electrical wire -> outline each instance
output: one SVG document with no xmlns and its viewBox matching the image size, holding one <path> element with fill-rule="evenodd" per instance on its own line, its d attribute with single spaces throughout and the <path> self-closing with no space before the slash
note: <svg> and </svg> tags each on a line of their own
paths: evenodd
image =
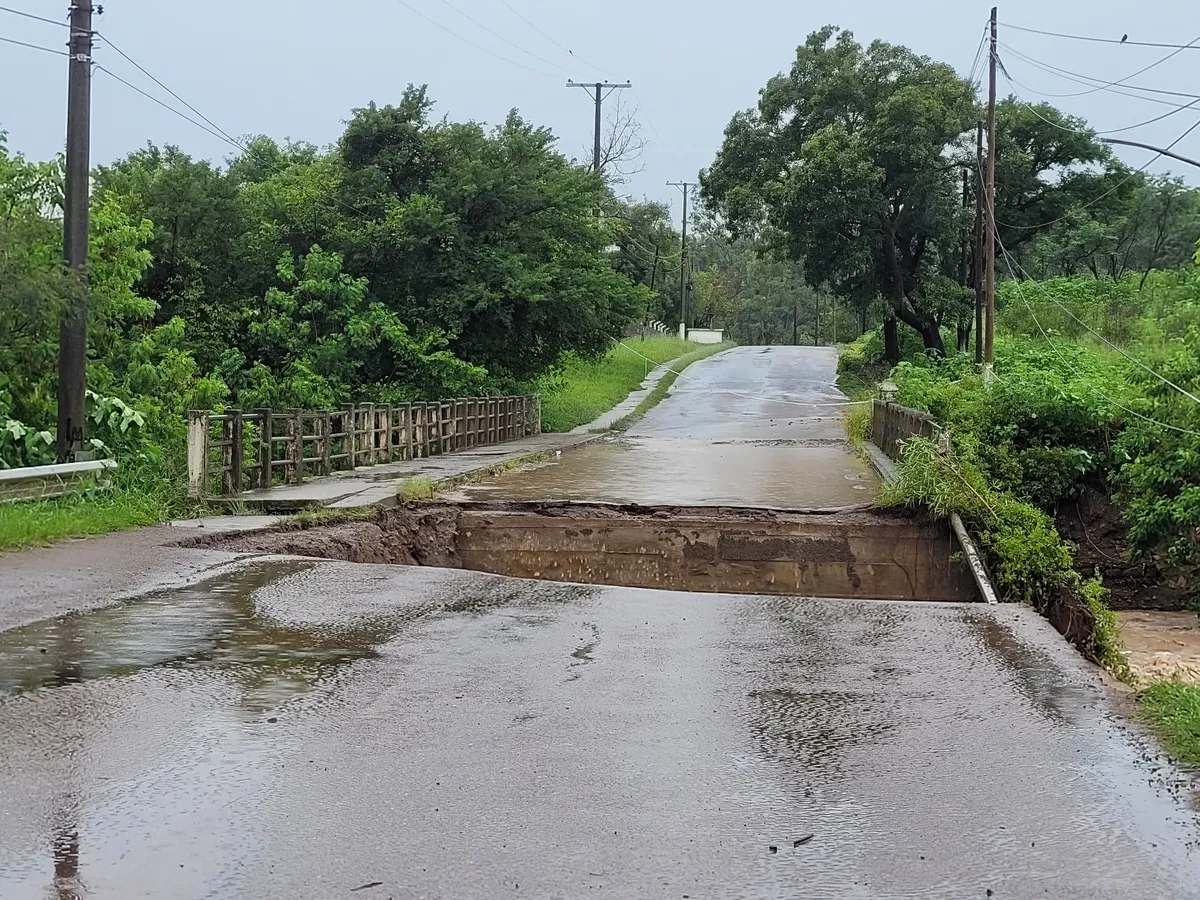
<svg viewBox="0 0 1200 900">
<path fill-rule="evenodd" d="M 1170 111 L 1142 122 L 1118 128 L 1103 130 L 1086 128 L 1080 129 L 1063 125 L 1048 118 L 1040 113 L 1035 106 L 1017 94 L 1014 89 L 1013 94 L 1015 98 L 1025 106 L 1038 118 L 1049 126 L 1065 132 L 1084 135 L 1097 135 L 1116 134 L 1132 130 L 1156 123 L 1180 112 L 1195 108 L 1200 102 L 1200 97 L 1195 98 L 1187 104 L 1170 104 L 1175 107 Z M 1018 86 L 1001 66 L 1002 73 L 1012 88 Z"/>
<path fill-rule="evenodd" d="M 0 6 L 0 12 L 6 12 L 15 15 L 53 25 L 70 28 L 70 23 L 64 21 L 56 20 L 5 6 Z"/>
<path fill-rule="evenodd" d="M 114 50 L 122 57 L 169 94 L 176 100 L 218 132 L 228 141 L 244 150 L 246 149 L 240 142 L 193 106 L 127 54 L 119 47 L 105 34 L 97 32 L 97 36 L 103 39 L 109 47 Z"/>
<path fill-rule="evenodd" d="M 1004 23 L 1003 27 L 1019 31 L 1053 37 L 1082 41 L 1122 45 L 1174 49 L 1200 49 L 1195 43 L 1185 45 L 1161 42 L 1149 42 L 1095 37 L 1048 31 Z"/>
<path fill-rule="evenodd" d="M 104 73 L 167 110 L 187 121 L 209 134 L 246 153 L 247 148 L 233 139 L 191 117 L 158 98 L 100 64 L 94 64 L 94 70 Z"/>
<path fill-rule="evenodd" d="M 981 36 L 973 62 L 966 80 L 973 84 L 977 74 L 982 75 L 980 64 L 984 57 L 984 48 L 989 36 L 989 27 L 985 26 Z"/>
<path fill-rule="evenodd" d="M 0 42 L 2 42 L 37 50 L 62 56 L 67 56 L 71 55 L 67 51 L 51 48 L 6 37 L 0 36 Z"/>
<path fill-rule="evenodd" d="M 394 0 L 399 4 L 427 22 L 480 51 L 509 64 L 547 77 L 558 78 L 556 74 L 510 59 L 458 33 L 444 24 L 428 15 L 405 0 Z"/>
<path fill-rule="evenodd" d="M 1101 90 L 1105 90 L 1144 101 L 1171 105 L 1169 101 L 1159 100 L 1153 97 L 1145 97 L 1132 91 L 1191 99 L 1197 98 L 1198 94 L 1117 82 L 1106 82 L 1101 79 L 1064 69 L 1036 59 L 1002 42 L 997 45 L 1013 56 L 1048 73 L 1072 82 Z M 1089 94 L 1093 91 L 1062 93 L 1048 93 L 1020 85 L 1024 88 L 1040 95 L 1055 98 L 1069 98 Z M 1116 88 L 1119 83 L 1122 89 Z"/>
<path fill-rule="evenodd" d="M 1090 90 L 1062 96 L 1083 96 L 1097 92 L 1104 89 L 1124 84 L 1133 78 L 1161 65 L 1183 52 L 1184 49 L 1191 49 L 1200 43 L 1200 36 L 1196 36 L 1189 44 L 1176 48 L 1170 53 L 1142 68 L 1119 80 L 1102 84 Z M 1102 79 L 1095 79 L 1101 82 Z"/>
<path fill-rule="evenodd" d="M 1078 211 L 1089 208 L 1114 193 L 1139 174 L 1143 173 L 1155 162 L 1163 156 L 1163 152 L 1159 151 L 1149 160 L 1141 166 L 1133 170 L 1123 179 L 1107 191 L 1084 204 L 1057 218 L 1037 225 L 1017 225 L 996 221 L 997 225 L 1016 230 L 1037 230 L 1069 219 Z M 1200 118 L 1166 147 L 1171 150 L 1200 126 Z M 995 214 L 993 209 L 993 220 Z"/>
<path fill-rule="evenodd" d="M 1000 239 L 998 232 L 993 234 L 994 238 L 1000 249 L 1020 299 L 1034 321 L 1039 331 L 1052 351 L 1062 364 L 1069 370 L 1085 385 L 1090 388 L 1098 395 L 1114 406 L 1135 417 L 1151 423 L 1160 427 L 1186 434 L 1200 437 L 1199 432 L 1165 423 L 1140 413 L 1125 406 L 1106 394 L 1093 384 L 1076 368 L 1069 363 L 1054 344 L 1025 296 L 1021 281 L 1014 268 L 1015 259 Z M 1150 368 L 1132 357 L 1128 357 L 1132 361 L 1178 391 L 1194 400 L 1200 403 L 1200 399 L 1166 379 Z M 1077 319 L 1086 328 L 1098 337 L 1102 337 L 1083 322 Z M 994 207 L 989 204 L 989 211 L 994 222 L 995 216 Z M 1050 296 L 1039 283 L 1038 287 Z"/>
<path fill-rule="evenodd" d="M 448 0 L 440 0 L 441 3 L 481 29 L 517 50 L 538 61 L 561 70 L 569 75 L 574 74 L 573 70 L 545 58 L 523 47 L 481 22 L 470 14 L 463 11 Z"/>
<path fill-rule="evenodd" d="M 575 54 L 571 49 L 562 44 L 549 34 L 544 31 L 532 21 L 527 18 L 506 0 L 498 1 L 528 26 L 555 46 L 569 55 L 575 60 L 584 64 L 611 78 L 616 78 L 613 74 Z"/>
</svg>

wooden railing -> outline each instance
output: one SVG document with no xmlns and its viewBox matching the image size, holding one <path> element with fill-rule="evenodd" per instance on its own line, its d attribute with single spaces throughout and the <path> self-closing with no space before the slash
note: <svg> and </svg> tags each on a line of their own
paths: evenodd
<svg viewBox="0 0 1200 900">
<path fill-rule="evenodd" d="M 903 442 L 912 436 L 941 437 L 942 430 L 933 417 L 927 413 L 880 400 L 873 400 L 872 442 L 894 461 L 900 461 Z"/>
<path fill-rule="evenodd" d="M 540 397 L 534 396 L 515 397 L 466 398 L 396 405 L 348 404 L 336 411 L 306 412 L 298 409 L 245 411 L 230 409 L 221 414 L 199 411 L 189 412 L 188 435 L 189 496 L 194 500 L 209 496 L 235 496 L 247 490 L 267 488 L 279 484 L 298 484 L 309 478 L 385 463 L 426 457 L 510 441 L 541 432 Z"/>
</svg>

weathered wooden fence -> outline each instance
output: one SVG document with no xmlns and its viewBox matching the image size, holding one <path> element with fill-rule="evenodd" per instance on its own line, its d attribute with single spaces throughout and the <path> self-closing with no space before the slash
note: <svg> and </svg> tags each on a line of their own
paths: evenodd
<svg viewBox="0 0 1200 900">
<path fill-rule="evenodd" d="M 942 430 L 933 417 L 926 413 L 889 402 L 874 399 L 872 421 L 872 442 L 894 461 L 900 461 L 903 441 L 914 436 L 940 437 Z"/>
<path fill-rule="evenodd" d="M 394 405 L 348 404 L 335 411 L 307 412 L 298 409 L 241 411 L 233 408 L 221 414 L 199 411 L 189 412 L 188 435 L 189 496 L 196 500 L 206 496 L 235 496 L 247 490 L 282 484 L 300 484 L 307 478 L 379 464 L 426 457 L 510 441 L 541 432 L 541 413 L 539 396 L 466 398 Z"/>
</svg>

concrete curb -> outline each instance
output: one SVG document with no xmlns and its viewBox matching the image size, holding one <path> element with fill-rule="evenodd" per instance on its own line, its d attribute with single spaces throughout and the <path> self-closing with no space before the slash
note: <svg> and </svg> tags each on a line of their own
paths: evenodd
<svg viewBox="0 0 1200 900">
<path fill-rule="evenodd" d="M 989 605 L 997 605 L 999 601 L 982 557 L 975 543 L 968 533 L 960 516 L 956 513 L 952 513 L 949 518 L 952 529 L 958 539 L 984 601 Z M 895 463 L 884 454 L 882 450 L 869 441 L 864 445 L 867 457 L 885 483 L 891 483 L 897 478 Z"/>
</svg>

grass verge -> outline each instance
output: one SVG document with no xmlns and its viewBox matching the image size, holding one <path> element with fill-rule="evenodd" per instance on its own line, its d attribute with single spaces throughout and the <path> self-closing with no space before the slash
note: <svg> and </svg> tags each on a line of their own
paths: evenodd
<svg viewBox="0 0 1200 900">
<path fill-rule="evenodd" d="M 1143 713 L 1170 753 L 1188 766 L 1200 768 L 1200 686 L 1168 682 L 1151 685 L 1139 695 L 1139 703 Z"/>
<path fill-rule="evenodd" d="M 670 387 L 684 370 L 693 363 L 735 346 L 731 341 L 719 344 L 704 346 L 675 360 L 669 369 L 659 381 L 654 388 L 633 412 L 614 423 L 611 430 L 624 430 L 639 420 L 651 409 L 663 400 Z"/>
<path fill-rule="evenodd" d="M 687 355 L 696 345 L 672 336 L 649 336 L 644 339 L 630 338 L 613 347 L 600 359 L 591 361 L 569 356 L 561 369 L 541 380 L 539 387 L 542 397 L 542 419 L 544 431 L 567 432 L 578 426 L 592 421 L 618 404 L 640 385 L 655 366 Z"/>
<path fill-rule="evenodd" d="M 60 498 L 0 504 L 0 550 L 45 545 L 67 538 L 92 536 L 158 523 L 171 516 L 172 504 L 163 490 L 148 490 L 131 485 L 118 484 L 109 491 L 98 491 Z"/>
</svg>

